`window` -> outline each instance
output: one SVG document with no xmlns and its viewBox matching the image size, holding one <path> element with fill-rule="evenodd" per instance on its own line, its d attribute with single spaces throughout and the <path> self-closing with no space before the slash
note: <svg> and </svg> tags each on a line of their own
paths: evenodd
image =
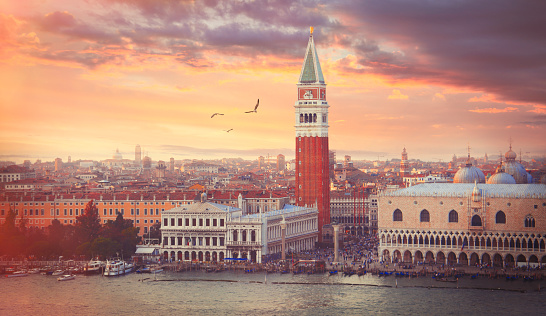
<svg viewBox="0 0 546 316">
<path fill-rule="evenodd" d="M 423 222 L 430 222 L 430 216 L 429 212 L 425 209 L 421 211 L 420 216 L 420 221 Z"/>
<path fill-rule="evenodd" d="M 213 219 L 213 226 L 217 226 L 217 219 Z"/>
<path fill-rule="evenodd" d="M 448 221 L 451 222 L 457 223 L 458 221 L 458 214 L 455 210 L 451 210 L 449 213 L 448 217 Z"/>
<path fill-rule="evenodd" d="M 171 218 L 171 226 L 175 226 L 175 218 Z"/>
<path fill-rule="evenodd" d="M 192 221 L 192 226 L 197 226 L 197 222 L 195 218 L 193 218 Z"/>
<path fill-rule="evenodd" d="M 401 210 L 397 209 L 393 212 L 393 221 L 401 221 L 403 220 L 403 216 Z"/>
<path fill-rule="evenodd" d="M 535 220 L 533 216 L 531 215 L 527 215 L 525 219 L 524 226 L 527 227 L 535 227 Z"/>
<path fill-rule="evenodd" d="M 168 220 L 166 217 L 164 220 L 164 225 L 162 226 L 168 226 Z"/>
<path fill-rule="evenodd" d="M 185 221 L 185 226 L 189 226 L 189 218 L 186 218 Z"/>
<path fill-rule="evenodd" d="M 482 226 L 482 221 L 480 216 L 478 215 L 474 215 L 471 220 L 471 226 Z"/>
<path fill-rule="evenodd" d="M 207 218 L 206 221 L 206 226 L 210 226 L 210 219 Z"/>
<path fill-rule="evenodd" d="M 179 218 L 178 221 L 178 226 L 182 226 L 182 218 Z"/>
<path fill-rule="evenodd" d="M 220 226 L 223 227 L 224 225 L 224 219 L 220 219 Z M 220 245 L 223 246 L 223 243 Z"/>
<path fill-rule="evenodd" d="M 199 226 L 203 226 L 203 219 L 199 219 Z"/>
<path fill-rule="evenodd" d="M 502 211 L 498 211 L 496 214 L 496 223 L 499 224 L 505 224 L 506 222 L 506 216 L 504 212 Z"/>
</svg>

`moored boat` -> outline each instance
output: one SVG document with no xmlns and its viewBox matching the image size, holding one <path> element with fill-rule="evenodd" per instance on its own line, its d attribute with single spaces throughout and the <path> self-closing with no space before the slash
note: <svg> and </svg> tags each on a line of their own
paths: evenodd
<svg viewBox="0 0 546 316">
<path fill-rule="evenodd" d="M 21 277 L 28 276 L 28 273 L 25 271 L 16 271 L 11 274 L 8 274 L 5 276 L 9 278 L 14 277 Z"/>
<path fill-rule="evenodd" d="M 106 266 L 104 270 L 104 276 L 116 276 L 126 274 L 131 272 L 133 268 L 133 264 L 132 263 L 128 263 L 122 260 L 118 259 L 114 259 L 112 260 L 108 260 L 106 264 Z"/>
<path fill-rule="evenodd" d="M 63 270 L 56 270 L 52 272 L 51 275 L 54 276 L 59 276 L 65 274 L 65 271 Z"/>
<path fill-rule="evenodd" d="M 63 275 L 57 278 L 58 281 L 64 281 L 71 280 L 75 279 L 75 275 L 71 274 L 65 274 L 67 275 Z"/>
<path fill-rule="evenodd" d="M 88 263 L 87 263 L 83 271 L 84 275 L 91 275 L 98 274 L 102 273 L 105 267 L 105 263 L 102 261 L 96 260 L 92 260 Z"/>
</svg>

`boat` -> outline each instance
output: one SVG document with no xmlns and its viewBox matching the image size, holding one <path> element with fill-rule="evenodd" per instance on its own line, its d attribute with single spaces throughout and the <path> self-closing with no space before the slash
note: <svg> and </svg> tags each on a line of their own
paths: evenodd
<svg viewBox="0 0 546 316">
<path fill-rule="evenodd" d="M 105 267 L 103 275 L 106 276 L 114 276 L 123 275 L 131 272 L 133 268 L 133 264 L 132 263 L 128 263 L 122 260 L 118 259 L 114 259 L 112 260 L 108 260 Z"/>
<path fill-rule="evenodd" d="M 332 270 L 334 271 L 329 271 L 329 275 L 334 275 L 338 273 L 338 270 Z"/>
<path fill-rule="evenodd" d="M 63 275 L 57 278 L 57 281 L 64 281 L 71 280 L 75 279 L 75 275 L 71 274 L 65 274 L 67 275 Z"/>
<path fill-rule="evenodd" d="M 50 274 L 53 276 L 59 276 L 65 274 L 65 271 L 63 270 L 56 270 Z"/>
<path fill-rule="evenodd" d="M 40 273 L 40 272 L 39 268 L 34 268 L 32 269 L 31 269 L 27 272 L 30 274 L 36 274 Z"/>
<path fill-rule="evenodd" d="M 93 260 L 91 260 L 91 261 L 87 263 L 83 271 L 84 275 L 92 275 L 99 274 L 104 270 L 105 264 L 103 261 Z"/>
<path fill-rule="evenodd" d="M 159 267 L 155 268 L 153 268 L 149 271 L 154 274 L 157 273 L 163 272 L 163 268 Z"/>
<path fill-rule="evenodd" d="M 142 267 L 137 270 L 136 269 L 136 273 L 151 273 L 151 268 L 149 267 L 143 266 L 145 267 Z"/>
<path fill-rule="evenodd" d="M 26 271 L 22 271 L 23 270 L 19 271 L 16 271 L 11 274 L 7 274 L 6 277 L 10 278 L 15 277 L 21 277 L 28 276 L 28 273 Z"/>
<path fill-rule="evenodd" d="M 437 281 L 444 282 L 449 282 L 453 283 L 457 282 L 457 279 L 448 279 L 444 277 L 440 277 L 442 278 L 438 278 L 434 279 Z"/>
</svg>

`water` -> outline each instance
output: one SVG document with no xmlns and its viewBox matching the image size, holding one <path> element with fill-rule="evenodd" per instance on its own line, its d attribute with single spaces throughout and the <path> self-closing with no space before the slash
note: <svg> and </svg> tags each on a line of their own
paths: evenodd
<svg viewBox="0 0 546 316">
<path fill-rule="evenodd" d="M 538 315 L 546 312 L 546 289 L 539 292 L 538 287 L 546 288 L 546 281 L 536 281 L 530 282 L 481 279 L 475 280 L 465 277 L 457 283 L 438 282 L 429 277 L 409 279 L 405 278 L 366 276 L 350 276 L 271 274 L 259 273 L 246 274 L 242 272 L 227 271 L 219 273 L 209 273 L 198 271 L 180 273 L 170 272 L 158 274 L 157 279 L 151 274 L 131 274 L 119 277 L 77 276 L 75 280 L 60 282 L 53 276 L 33 275 L 17 278 L 0 278 L 0 315 L 165 315 L 169 314 L 200 315 L 378 315 L 478 315 Z"/>
</svg>

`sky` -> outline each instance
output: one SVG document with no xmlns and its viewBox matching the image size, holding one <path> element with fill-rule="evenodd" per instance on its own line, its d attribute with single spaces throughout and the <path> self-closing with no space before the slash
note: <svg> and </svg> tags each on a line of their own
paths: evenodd
<svg viewBox="0 0 546 316">
<path fill-rule="evenodd" d="M 299 78 L 311 26 L 326 84 L 329 107 L 329 145 L 339 158 L 350 154 L 354 160 L 383 160 L 399 158 L 404 147 L 410 159 L 444 161 L 470 154 L 474 157 L 495 157 L 511 148 L 525 159 L 546 157 L 546 25 L 544 1 L 468 0 L 436 0 L 272 1 L 68 0 L 0 0 L 0 159 L 21 162 L 26 159 L 48 161 L 59 159 L 110 159 L 118 148 L 124 158 L 133 159 L 136 144 L 153 160 L 210 159 L 285 155 L 289 159 L 294 158 L 296 85 Z M 254 107 L 258 98 L 260 103 L 257 113 L 244 114 Z M 210 118 L 216 112 L 225 114 Z"/>
</svg>

